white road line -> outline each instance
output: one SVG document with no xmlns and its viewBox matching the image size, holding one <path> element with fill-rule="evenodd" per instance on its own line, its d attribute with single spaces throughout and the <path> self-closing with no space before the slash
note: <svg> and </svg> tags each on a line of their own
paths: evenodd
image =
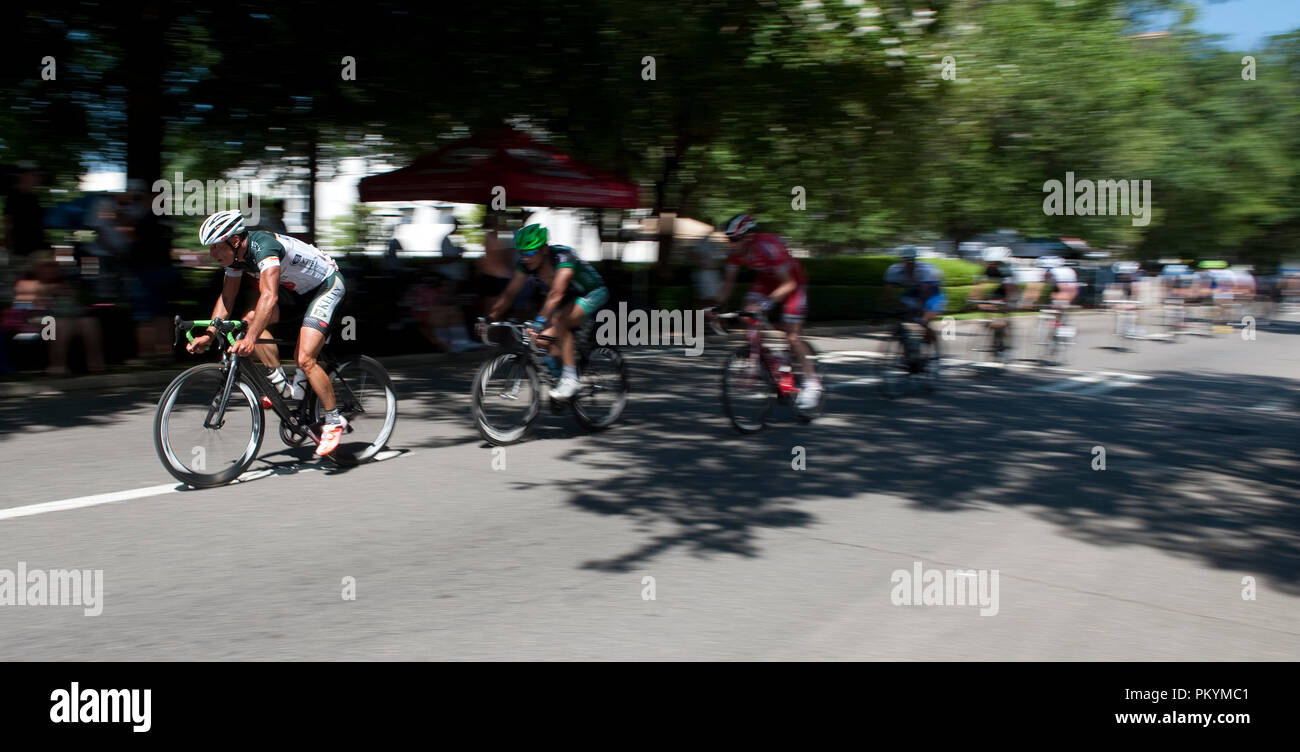
<svg viewBox="0 0 1300 752">
<path fill-rule="evenodd" d="M 880 381 L 880 377 L 866 377 L 844 382 L 837 382 L 825 385 L 827 389 L 839 389 L 852 386 L 865 385 L 877 383 Z"/>
<path fill-rule="evenodd" d="M 1246 408 L 1246 409 L 1254 411 L 1270 411 L 1274 412 L 1285 411 L 1287 407 L 1286 403 L 1279 401 L 1263 402 L 1261 404 Z"/>
<path fill-rule="evenodd" d="M 1078 375 L 1065 380 L 1046 385 L 1035 387 L 1033 391 L 1054 392 L 1071 390 L 1075 386 L 1083 384 L 1094 383 L 1103 379 L 1102 375 Z"/>
<path fill-rule="evenodd" d="M 84 508 L 178 492 L 189 487 L 182 484 L 174 482 L 165 484 L 129 490 L 86 496 L 9 508 L 0 510 L 0 520 L 9 519 Z M 278 468 L 261 468 L 245 472 L 229 485 L 244 483 L 278 474 L 296 475 L 326 469 L 318 465 L 301 465 L 281 474 Z M 410 453 L 394 450 L 388 450 L 377 455 L 373 461 L 377 462 Z"/>
<path fill-rule="evenodd" d="M 1139 382 L 1122 378 L 1105 382 L 1097 386 L 1073 392 L 1072 393 L 1078 395 L 1093 396 L 1105 393 L 1120 388 L 1129 387 Z"/>
<path fill-rule="evenodd" d="M 0 510 L 0 520 L 82 508 L 175 492 L 183 486 L 177 483 L 160 485 L 131 490 L 87 496 L 4 509 Z"/>
<path fill-rule="evenodd" d="M 1116 389 L 1128 387 L 1154 378 L 1146 375 L 1104 371 L 1089 373 L 1082 373 L 1069 379 L 1034 388 L 1034 391 L 1055 392 L 1084 396 L 1096 396 Z"/>
</svg>

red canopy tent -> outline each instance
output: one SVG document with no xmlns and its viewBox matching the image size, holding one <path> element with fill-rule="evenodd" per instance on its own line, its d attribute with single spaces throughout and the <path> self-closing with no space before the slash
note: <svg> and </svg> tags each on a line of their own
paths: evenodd
<svg viewBox="0 0 1300 752">
<path fill-rule="evenodd" d="M 493 190 L 498 185 L 505 189 L 505 200 L 512 206 L 579 207 L 588 208 L 640 208 L 636 185 L 582 164 L 514 129 L 502 128 L 468 138 L 416 159 L 411 165 L 391 172 L 364 178 L 359 183 L 360 200 L 364 202 L 433 200 L 460 203 L 490 204 L 495 197 Z"/>
</svg>

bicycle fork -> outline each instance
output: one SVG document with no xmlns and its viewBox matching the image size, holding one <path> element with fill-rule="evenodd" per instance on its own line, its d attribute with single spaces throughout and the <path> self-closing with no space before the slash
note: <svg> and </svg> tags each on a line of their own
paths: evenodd
<svg viewBox="0 0 1300 752">
<path fill-rule="evenodd" d="M 226 371 L 226 378 L 217 404 L 209 404 L 209 409 L 205 418 L 204 427 L 208 429 L 220 429 L 224 424 L 224 415 L 229 402 L 229 398 L 237 377 L 237 361 L 229 362 Z"/>
</svg>

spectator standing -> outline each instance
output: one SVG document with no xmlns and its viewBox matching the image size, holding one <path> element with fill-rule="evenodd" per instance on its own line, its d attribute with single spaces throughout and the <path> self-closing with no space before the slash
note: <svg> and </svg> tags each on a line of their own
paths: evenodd
<svg viewBox="0 0 1300 752">
<path fill-rule="evenodd" d="M 136 330 L 137 357 L 149 361 L 169 361 L 172 357 L 172 335 L 167 315 L 168 296 L 179 280 L 179 275 L 173 264 L 171 251 L 174 232 L 166 220 L 151 210 L 151 200 L 142 183 L 133 181 L 120 217 L 129 229 L 126 234 L 130 239 L 128 262 L 129 271 L 128 288 Z"/>
</svg>

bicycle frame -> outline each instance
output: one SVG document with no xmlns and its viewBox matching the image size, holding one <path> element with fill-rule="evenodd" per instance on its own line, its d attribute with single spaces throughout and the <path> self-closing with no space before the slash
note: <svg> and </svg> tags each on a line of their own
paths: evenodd
<svg viewBox="0 0 1300 752">
<path fill-rule="evenodd" d="M 924 321 L 924 311 L 915 309 L 902 309 L 885 314 L 890 318 L 897 318 L 896 324 L 890 334 L 891 339 L 898 342 L 900 347 L 904 365 L 910 369 L 914 364 L 925 357 L 922 353 L 925 342 L 925 331 L 929 329 L 929 325 Z M 920 328 L 922 332 L 920 336 L 914 335 L 909 329 L 909 324 Z"/>
<path fill-rule="evenodd" d="M 1011 333 L 1011 304 L 1003 299 L 973 299 L 966 301 L 973 305 L 988 308 L 989 318 L 985 323 L 984 330 L 990 339 L 990 344 L 987 348 L 977 345 L 971 347 L 972 351 L 996 351 L 996 343 L 1000 341 L 1005 349 L 1010 349 Z"/>
<path fill-rule="evenodd" d="M 221 331 L 225 325 L 234 325 L 234 329 L 225 333 L 225 337 L 216 337 L 216 348 L 222 353 L 222 367 L 225 377 L 219 400 L 214 400 L 215 404 L 210 406 L 203 425 L 208 429 L 220 429 L 224 424 L 224 417 L 232 390 L 241 371 L 241 364 L 248 359 L 235 356 L 229 348 L 244 335 L 234 336 L 234 331 L 243 328 L 243 322 L 216 319 L 185 322 L 176 317 L 175 324 L 178 332 L 183 328 L 182 324 L 190 324 L 190 329 L 199 326 L 216 326 Z M 269 402 L 271 408 L 288 428 L 296 434 L 303 434 L 318 442 L 321 437 L 292 410 L 279 391 L 270 382 L 266 374 L 260 368 L 246 368 L 243 373 L 253 383 L 258 398 Z M 317 361 L 328 371 L 336 362 L 323 350 Z M 259 339 L 256 344 L 292 345 L 292 343 L 276 339 Z M 192 332 L 187 330 L 185 334 L 188 340 L 194 342 Z M 309 382 L 305 388 L 311 389 Z"/>
<path fill-rule="evenodd" d="M 483 338 L 484 343 L 490 346 L 497 346 L 517 354 L 526 354 L 539 376 L 542 382 L 549 386 L 554 386 L 557 381 L 543 360 L 549 353 L 549 348 L 542 349 L 535 343 L 543 342 L 548 345 L 558 338 L 534 332 L 531 328 L 516 321 L 512 320 L 501 322 L 488 322 L 488 331 Z M 590 355 L 591 349 L 588 331 L 594 326 L 594 322 L 588 321 L 581 327 L 574 330 L 575 342 L 575 353 L 579 362 Z M 493 327 L 507 328 L 512 331 L 511 343 L 507 345 L 492 341 L 490 332 Z"/>
<path fill-rule="evenodd" d="M 742 318 L 747 320 L 746 341 L 750 349 L 751 364 L 761 362 L 768 370 L 781 393 L 795 393 L 799 391 L 798 387 L 787 388 L 782 382 L 781 369 L 783 365 L 788 365 L 794 373 L 794 352 L 789 353 L 789 363 L 784 363 L 776 356 L 775 351 L 764 343 L 763 331 L 773 328 L 762 312 L 738 312 L 731 314 L 720 314 L 718 318 Z"/>
</svg>

